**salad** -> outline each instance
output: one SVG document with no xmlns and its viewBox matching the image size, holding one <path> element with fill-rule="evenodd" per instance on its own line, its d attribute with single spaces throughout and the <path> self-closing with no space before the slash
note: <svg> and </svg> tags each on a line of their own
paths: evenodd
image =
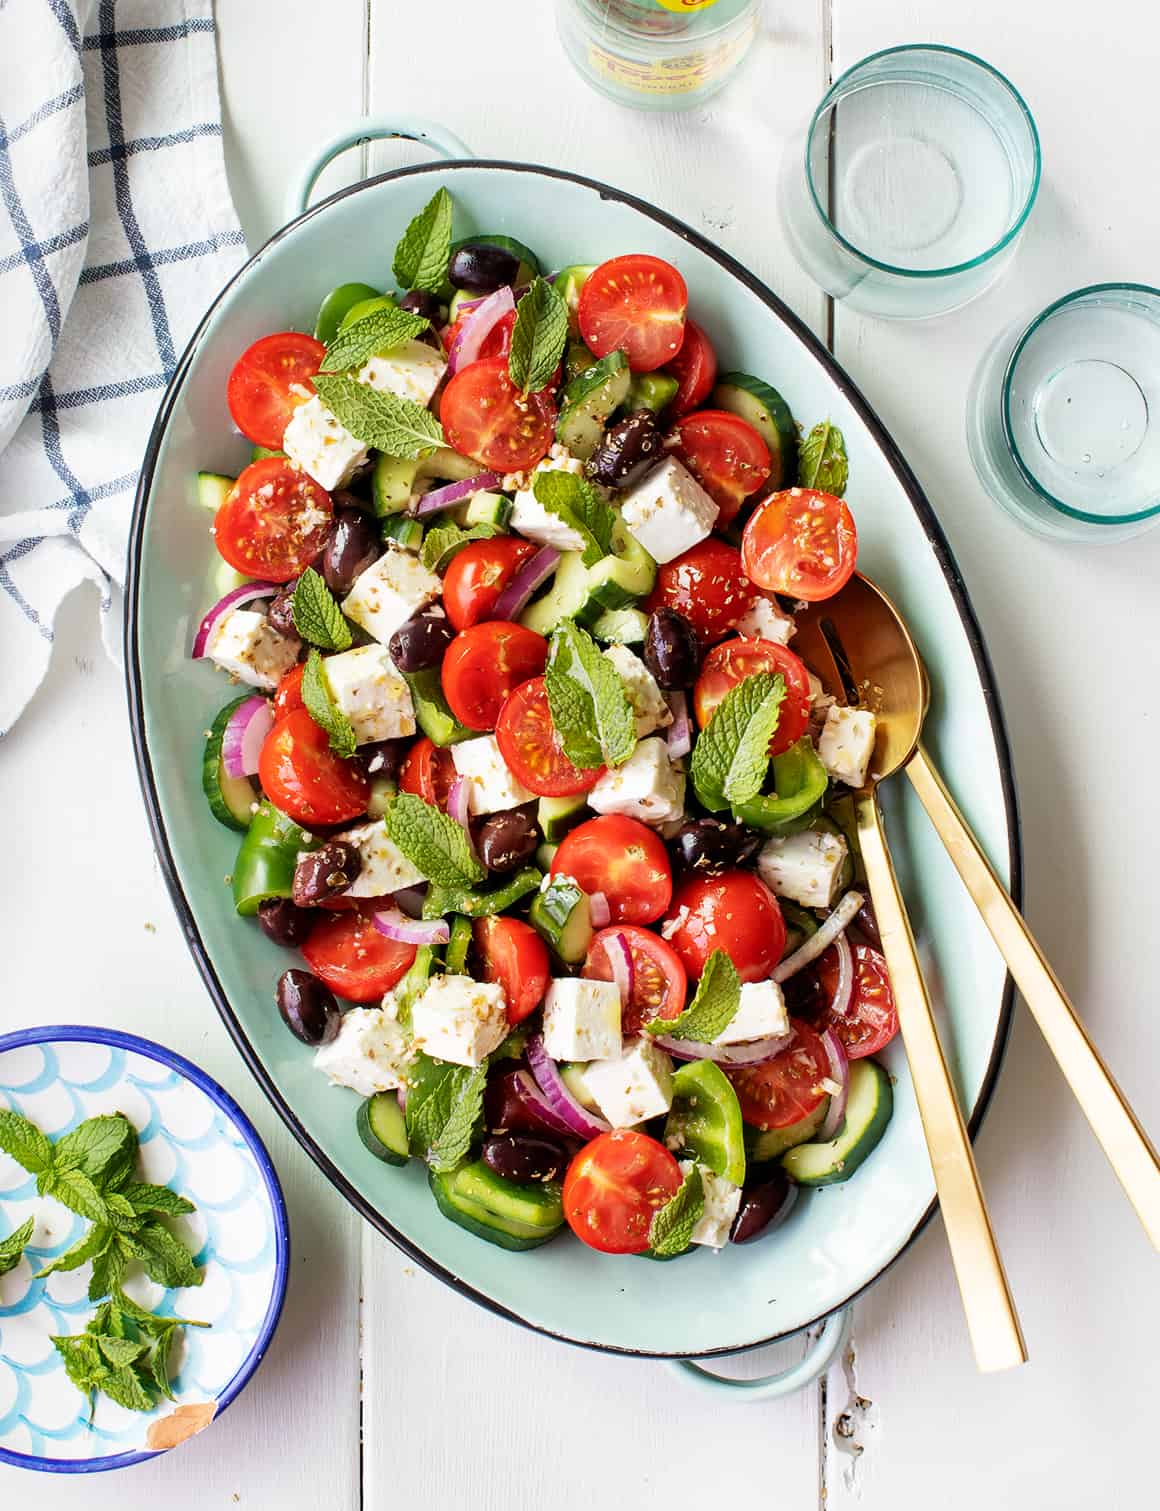
<svg viewBox="0 0 1160 1511">
<path fill-rule="evenodd" d="M 874 1058 L 898 1025 L 872 912 L 862 895 L 850 791 L 863 785 L 876 740 L 873 712 L 836 705 L 792 648 L 795 604 L 836 594 L 854 571 L 857 546 L 842 434 L 824 421 L 803 437 L 783 397 L 761 377 L 719 370 L 712 339 L 691 317 L 681 271 L 657 257 L 633 253 L 543 276 L 534 252 L 506 234 L 454 237 L 454 205 L 443 188 L 405 230 L 393 257 L 394 292 L 345 283 L 322 301 L 313 336 L 292 329 L 263 336 L 239 356 L 226 384 L 229 412 L 254 452 L 240 476 L 198 475 L 222 568 L 192 650 L 244 685 L 207 731 L 202 781 L 213 816 L 242 835 L 230 882 L 237 913 L 299 959 L 275 983 L 276 1010 L 332 1083 L 357 1093 L 357 1127 L 369 1153 L 394 1166 L 422 1160 L 439 1210 L 472 1234 L 515 1251 L 535 1247 L 568 1229 L 596 1251 L 666 1257 L 771 1233 L 803 1187 L 847 1181 L 876 1147 L 891 1116 L 891 1078 Z"/>
</svg>

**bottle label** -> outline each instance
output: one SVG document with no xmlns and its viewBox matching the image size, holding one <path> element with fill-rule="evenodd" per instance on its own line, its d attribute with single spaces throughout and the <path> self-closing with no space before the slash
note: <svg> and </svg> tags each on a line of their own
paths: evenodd
<svg viewBox="0 0 1160 1511">
<path fill-rule="evenodd" d="M 655 0 L 662 8 L 671 12 L 681 13 L 694 12 L 706 9 L 717 3 L 717 0 Z"/>
<path fill-rule="evenodd" d="M 649 94 L 672 95 L 692 93 L 717 83 L 733 69 L 749 47 L 756 30 L 756 17 L 739 34 L 714 45 L 673 58 L 635 59 L 615 54 L 596 42 L 589 43 L 588 62 L 593 72 L 610 82 L 623 88 Z M 680 0 L 668 0 L 667 10 L 695 8 L 690 4 L 680 4 Z M 698 0 L 701 5 L 716 3 L 716 0 Z"/>
</svg>

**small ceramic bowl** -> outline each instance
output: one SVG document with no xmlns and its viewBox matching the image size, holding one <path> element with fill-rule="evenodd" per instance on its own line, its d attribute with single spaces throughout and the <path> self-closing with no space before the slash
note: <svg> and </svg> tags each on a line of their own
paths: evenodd
<svg viewBox="0 0 1160 1511">
<path fill-rule="evenodd" d="M 85 1221 L 53 1200 L 37 1196 L 35 1179 L 6 1154 L 0 1152 L 0 1238 L 35 1216 L 33 1236 L 18 1267 L 0 1277 L 0 1462 L 49 1472 L 80 1473 L 127 1467 L 167 1450 L 207 1427 L 237 1396 L 263 1359 L 280 1316 L 288 1274 L 289 1240 L 284 1200 L 276 1173 L 252 1125 L 231 1098 L 197 1067 L 158 1044 L 127 1034 L 86 1027 L 48 1027 L 0 1036 L 0 1105 L 31 1119 L 54 1141 L 88 1117 L 119 1111 L 138 1129 L 143 1179 L 168 1185 L 197 1204 L 195 1213 L 177 1220 L 205 1275 L 201 1287 L 166 1291 L 143 1276 L 129 1276 L 125 1292 L 152 1310 L 210 1323 L 207 1328 L 184 1328 L 174 1344 L 170 1375 L 176 1402 L 163 1401 L 151 1414 L 126 1410 L 101 1394 L 90 1422 L 88 1402 L 70 1382 L 50 1337 L 81 1332 L 94 1307 L 86 1298 L 91 1265 L 36 1280 L 35 1271 L 79 1240 Z"/>
</svg>

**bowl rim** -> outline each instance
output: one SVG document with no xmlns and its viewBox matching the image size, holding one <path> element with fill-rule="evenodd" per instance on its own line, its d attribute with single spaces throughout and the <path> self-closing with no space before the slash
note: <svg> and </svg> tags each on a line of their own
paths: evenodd
<svg viewBox="0 0 1160 1511">
<path fill-rule="evenodd" d="M 200 1089 L 221 1110 L 243 1138 L 261 1174 L 274 1221 L 275 1253 L 274 1282 L 269 1302 L 253 1346 L 217 1400 L 211 1427 L 244 1389 L 263 1360 L 281 1316 L 288 1283 L 290 1256 L 290 1235 L 285 1198 L 275 1167 L 255 1127 L 240 1106 L 208 1073 L 178 1053 L 154 1041 L 127 1032 L 80 1024 L 44 1026 L 0 1035 L 0 1056 L 14 1049 L 45 1043 L 88 1042 L 126 1050 L 167 1066 Z M 37 1471 L 61 1474 L 84 1474 L 124 1468 L 165 1455 L 173 1449 L 139 1450 L 87 1459 L 59 1459 L 19 1453 L 0 1446 L 0 1463 Z"/>
<path fill-rule="evenodd" d="M 700 1350 L 694 1354 L 627 1347 L 568 1337 L 523 1316 L 486 1295 L 434 1259 L 392 1225 L 339 1170 L 303 1126 L 263 1064 L 229 1002 L 198 929 L 183 888 L 165 828 L 147 741 L 138 630 L 142 547 L 153 478 L 168 423 L 203 336 L 227 292 L 256 266 L 270 249 L 342 200 L 395 179 L 450 174 L 462 169 L 546 177 L 577 185 L 634 210 L 696 248 L 757 297 L 814 357 L 859 416 L 907 496 L 941 570 L 967 638 L 983 693 L 998 767 L 1008 834 L 1009 892 L 1018 907 L 1022 896 L 1022 841 L 1009 740 L 991 662 L 962 574 L 930 503 L 895 442 L 856 384 L 802 320 L 766 285 L 738 261 L 680 219 L 630 193 L 568 170 L 503 159 L 444 159 L 389 170 L 334 192 L 276 230 L 218 292 L 183 351 L 158 409 L 142 463 L 130 529 L 125 590 L 124 663 L 132 741 L 147 817 L 164 878 L 193 958 L 221 1018 L 254 1077 L 295 1138 L 335 1187 L 365 1220 L 415 1262 L 459 1293 L 497 1315 L 557 1341 L 614 1355 L 656 1359 L 724 1357 L 763 1347 L 813 1326 L 851 1302 L 879 1280 L 908 1249 L 937 1211 L 937 1195 L 918 1219 L 894 1256 L 837 1306 L 788 1333 L 776 1333 L 745 1345 Z M 966 1123 L 973 1141 L 989 1105 L 1009 1038 L 1015 991 L 1009 972 L 1005 979 L 996 1034 L 980 1089 Z"/>
</svg>

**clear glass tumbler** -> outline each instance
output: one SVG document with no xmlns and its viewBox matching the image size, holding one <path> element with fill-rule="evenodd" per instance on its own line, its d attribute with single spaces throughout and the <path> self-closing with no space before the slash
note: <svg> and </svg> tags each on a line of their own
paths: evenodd
<svg viewBox="0 0 1160 1511">
<path fill-rule="evenodd" d="M 1100 284 L 1081 289 L 1054 302 L 1028 325 L 1009 329 L 994 344 L 977 370 L 967 402 L 967 438 L 972 460 L 983 485 L 1000 505 L 1031 531 L 1055 540 L 1094 543 L 1123 541 L 1160 523 L 1160 289 L 1134 284 Z"/>
<path fill-rule="evenodd" d="M 798 263 L 833 297 L 869 314 L 893 318 L 922 318 L 962 306 L 992 284 L 1009 262 L 1036 197 L 1041 169 L 1038 133 L 1027 105 L 1008 80 L 981 59 L 953 48 L 924 44 L 890 49 L 870 56 L 840 76 L 822 100 L 805 131 L 790 142 L 782 159 L 778 190 L 780 212 Z"/>
</svg>

